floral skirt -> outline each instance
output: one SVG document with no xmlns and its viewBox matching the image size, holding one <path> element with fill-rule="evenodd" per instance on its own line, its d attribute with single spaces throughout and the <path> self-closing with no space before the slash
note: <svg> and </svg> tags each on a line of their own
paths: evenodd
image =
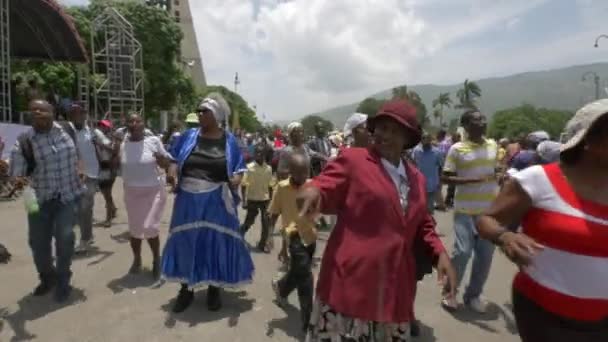
<svg viewBox="0 0 608 342">
<path fill-rule="evenodd" d="M 410 334 L 410 323 L 381 323 L 357 319 L 344 316 L 334 310 L 328 305 L 316 300 L 314 306 L 311 318 L 311 327 L 306 342 L 405 342 L 409 340 Z"/>
</svg>

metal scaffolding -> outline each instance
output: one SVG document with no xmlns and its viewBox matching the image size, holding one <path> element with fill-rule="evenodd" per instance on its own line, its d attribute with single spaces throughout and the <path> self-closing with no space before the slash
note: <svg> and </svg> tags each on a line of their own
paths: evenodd
<svg viewBox="0 0 608 342">
<path fill-rule="evenodd" d="M 94 20 L 91 35 L 92 67 L 92 74 L 94 78 L 93 103 L 93 114 L 97 120 L 109 115 L 112 119 L 133 112 L 144 113 L 144 77 L 141 44 L 135 38 L 132 25 L 114 8 L 108 7 L 101 15 Z"/>
<path fill-rule="evenodd" d="M 0 0 L 0 109 L 2 122 L 12 122 L 11 90 L 11 75 L 10 44 L 10 23 L 9 6 L 10 0 Z"/>
</svg>

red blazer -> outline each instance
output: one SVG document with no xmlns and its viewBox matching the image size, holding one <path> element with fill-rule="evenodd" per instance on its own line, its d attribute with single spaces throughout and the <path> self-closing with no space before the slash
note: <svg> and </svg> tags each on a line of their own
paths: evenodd
<svg viewBox="0 0 608 342">
<path fill-rule="evenodd" d="M 407 212 L 403 211 L 399 201 L 398 192 L 376 153 L 364 148 L 348 148 L 334 161 L 329 163 L 322 173 L 309 184 L 321 190 L 321 205 L 323 214 L 334 214 L 338 216 L 337 224 L 329 239 L 323 257 L 317 288 L 317 295 L 321 301 L 340 313 L 349 317 L 380 322 L 409 322 L 413 317 L 413 304 L 415 295 L 416 275 L 414 256 L 414 243 L 421 244 L 433 259 L 446 250 L 435 231 L 435 221 L 427 210 L 424 177 L 412 164 L 404 160 L 410 187 Z"/>
</svg>

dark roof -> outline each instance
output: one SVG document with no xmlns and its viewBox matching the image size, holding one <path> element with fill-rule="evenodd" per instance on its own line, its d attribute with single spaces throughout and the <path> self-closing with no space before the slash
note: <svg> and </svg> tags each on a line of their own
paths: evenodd
<svg viewBox="0 0 608 342">
<path fill-rule="evenodd" d="M 11 55 L 16 58 L 39 59 L 49 59 L 53 61 L 61 61 L 81 63 L 88 62 L 86 50 L 71 18 L 55 0 L 10 0 L 10 25 Z"/>
</svg>

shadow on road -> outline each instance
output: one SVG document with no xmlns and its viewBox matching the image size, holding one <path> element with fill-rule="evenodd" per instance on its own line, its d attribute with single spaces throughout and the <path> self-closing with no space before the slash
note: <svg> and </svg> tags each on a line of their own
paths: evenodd
<svg viewBox="0 0 608 342">
<path fill-rule="evenodd" d="M 255 299 L 247 297 L 247 292 L 243 291 L 238 291 L 222 290 L 222 301 L 223 305 L 221 310 L 214 312 L 208 311 L 206 307 L 206 291 L 197 291 L 195 294 L 195 299 L 191 306 L 183 313 L 176 314 L 172 312 L 175 298 L 172 299 L 167 303 L 160 307 L 166 313 L 165 326 L 170 329 L 174 327 L 178 321 L 185 323 L 190 327 L 203 323 L 220 320 L 228 318 L 228 326 L 233 327 L 238 326 L 240 315 L 253 309 Z M 180 286 L 175 286 L 176 294 Z"/>
<path fill-rule="evenodd" d="M 266 334 L 269 338 L 273 336 L 275 330 L 279 330 L 283 331 L 286 335 L 291 337 L 298 341 L 304 341 L 304 336 L 302 330 L 302 326 L 300 312 L 296 307 L 290 304 L 288 304 L 282 308 L 286 315 L 282 318 L 278 319 L 274 319 L 267 321 L 266 326 Z"/>
<path fill-rule="evenodd" d="M 9 325 L 15 335 L 11 338 L 10 342 L 27 341 L 36 339 L 37 335 L 33 334 L 28 331 L 26 326 L 27 322 L 38 320 L 55 311 L 60 310 L 66 307 L 86 301 L 87 297 L 81 289 L 74 288 L 68 300 L 63 303 L 57 303 L 53 300 L 53 296 L 49 295 L 44 297 L 34 297 L 30 294 L 20 299 L 17 303 L 19 307 L 15 312 L 11 313 L 7 310 L 2 313 L 2 317 Z"/>
<path fill-rule="evenodd" d="M 456 311 L 451 313 L 453 317 L 462 322 L 469 323 L 479 327 L 481 329 L 493 333 L 498 333 L 500 332 L 485 322 L 495 321 L 502 317 L 505 322 L 505 327 L 509 333 L 516 335 L 517 333 L 517 329 L 513 318 L 500 306 L 489 301 L 486 313 L 482 314 L 474 312 L 473 311 L 461 308 Z"/>
<path fill-rule="evenodd" d="M 114 294 L 120 293 L 126 290 L 132 290 L 145 287 L 150 289 L 157 281 L 153 278 L 151 273 L 143 271 L 137 274 L 126 274 L 119 278 L 113 280 L 108 283 L 107 286 Z"/>
<path fill-rule="evenodd" d="M 78 260 L 97 258 L 98 259 L 93 260 L 88 263 L 88 266 L 91 266 L 99 264 L 107 259 L 116 252 L 100 250 L 97 246 L 93 246 L 85 253 L 75 253 L 73 258 L 75 261 Z"/>
<path fill-rule="evenodd" d="M 118 234 L 115 235 L 113 234 L 110 235 L 110 238 L 114 241 L 118 243 L 124 244 L 129 242 L 131 236 L 129 231 L 125 231 L 125 232 Z"/>
<path fill-rule="evenodd" d="M 428 326 L 422 322 L 418 322 L 420 327 L 420 336 L 415 338 L 410 339 L 416 342 L 433 342 L 437 341 L 437 339 L 434 334 L 434 330 L 432 327 Z"/>
</svg>

